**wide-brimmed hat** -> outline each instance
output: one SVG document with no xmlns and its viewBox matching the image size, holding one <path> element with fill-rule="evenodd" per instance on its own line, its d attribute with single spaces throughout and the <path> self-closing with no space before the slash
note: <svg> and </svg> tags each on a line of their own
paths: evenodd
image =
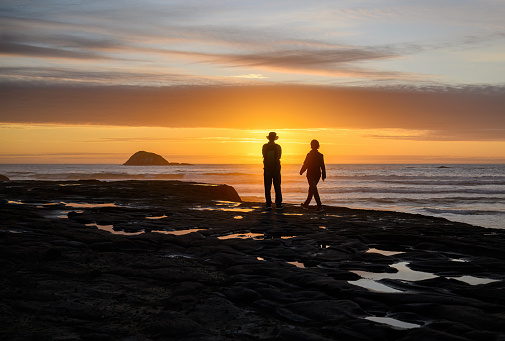
<svg viewBox="0 0 505 341">
<path fill-rule="evenodd" d="M 268 136 L 267 135 L 267 139 L 272 140 L 277 140 L 278 138 L 278 137 L 275 132 L 270 132 Z"/>
</svg>

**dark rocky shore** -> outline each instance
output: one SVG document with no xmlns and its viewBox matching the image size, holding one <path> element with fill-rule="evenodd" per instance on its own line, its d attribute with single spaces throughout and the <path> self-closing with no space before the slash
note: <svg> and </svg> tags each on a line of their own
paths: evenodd
<svg viewBox="0 0 505 341">
<path fill-rule="evenodd" d="M 328 206 L 324 215 L 289 205 L 281 212 L 264 212 L 259 204 L 241 202 L 234 188 L 170 181 L 72 182 L 0 181 L 0 267 L 1 271 L 0 340 L 487 340 L 505 340 L 505 230 L 487 229 L 430 217 L 392 212 L 356 210 Z"/>
</svg>

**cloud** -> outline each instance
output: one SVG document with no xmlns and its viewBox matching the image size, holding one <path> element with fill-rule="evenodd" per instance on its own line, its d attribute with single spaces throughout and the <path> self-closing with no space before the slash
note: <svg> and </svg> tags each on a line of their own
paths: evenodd
<svg viewBox="0 0 505 341">
<path fill-rule="evenodd" d="M 222 19 L 225 13 L 242 14 L 240 7 L 217 5 L 190 5 L 176 4 L 141 6 L 129 1 L 121 9 L 109 4 L 95 4 L 61 7 L 56 4 L 43 10 L 28 6 L 24 11 L 13 6 L 2 26 L 3 34 L 0 38 L 0 55 L 58 59 L 93 60 L 107 60 L 130 64 L 132 68 L 146 68 L 146 62 L 160 64 L 160 56 L 165 61 L 183 63 L 188 71 L 183 73 L 193 73 L 195 63 L 204 64 L 211 68 L 222 67 L 245 68 L 274 72 L 336 77 L 352 77 L 372 79 L 418 79 L 419 75 L 391 70 L 381 71 L 370 66 L 365 67 L 360 63 L 401 57 L 393 47 L 374 47 L 346 45 L 308 35 L 286 22 L 266 26 L 256 25 L 253 19 L 245 19 L 247 24 Z M 90 65 L 79 65 L 83 69 L 89 69 Z M 169 20 L 161 15 L 169 12 Z M 50 11 L 54 5 L 56 12 Z M 83 13 L 78 9 L 87 9 Z"/>
<path fill-rule="evenodd" d="M 187 137 L 169 137 L 165 138 L 159 137 L 113 137 L 101 138 L 83 141 L 84 142 L 92 142 L 96 143 L 109 142 L 121 142 L 119 143 L 128 142 L 136 143 L 141 142 L 182 142 L 186 143 L 191 142 L 206 142 L 229 143 L 237 143 L 264 142 L 264 139 L 256 138 L 231 137 L 209 136 L 201 137 L 203 136 L 189 136 Z"/>
<path fill-rule="evenodd" d="M 292 50 L 276 51 L 264 53 L 242 54 L 214 55 L 209 59 L 213 62 L 226 64 L 232 66 L 249 67 L 283 72 L 302 73 L 312 73 L 332 75 L 352 74 L 359 77 L 376 77 L 383 76 L 383 73 L 376 71 L 367 71 L 349 65 L 352 63 L 368 60 L 376 60 L 397 57 L 392 53 L 369 48 L 339 48 L 341 49 L 323 50 Z M 400 76 L 400 72 L 387 72 L 388 77 L 394 76 Z"/>
<path fill-rule="evenodd" d="M 268 129 L 272 127 L 291 129 L 332 128 L 365 129 L 401 129 L 431 131 L 423 136 L 401 138 L 426 139 L 505 140 L 502 133 L 505 128 L 505 116 L 502 111 L 505 106 L 505 87 L 466 87 L 462 88 L 440 87 L 414 88 L 352 88 L 297 85 L 238 86 L 123 87 L 94 87 L 22 86 L 0 85 L 0 123 L 40 123 L 133 126 L 233 128 L 238 129 Z"/>
<path fill-rule="evenodd" d="M 370 137 L 382 139 L 404 140 L 427 141 L 505 141 L 505 128 L 500 129 L 482 129 L 450 130 L 440 130 L 420 131 L 415 134 L 410 133 L 403 135 L 382 134 L 380 135 L 366 135 Z"/>
<path fill-rule="evenodd" d="M 39 46 L 13 42 L 3 38 L 0 35 L 0 55 L 6 56 L 8 55 L 28 57 L 36 57 L 66 59 L 110 59 L 95 52 L 85 51 L 75 51 L 59 48 Z"/>
<path fill-rule="evenodd" d="M 74 68 L 70 66 L 62 66 L 60 67 L 0 67 L 0 78 L 6 86 L 10 84 L 15 87 L 20 83 L 24 83 L 43 86 L 56 86 L 64 84 L 71 86 L 83 86 L 83 84 L 90 86 L 108 85 L 112 86 L 120 84 L 133 84 L 140 86 L 195 85 L 221 85 L 233 83 L 230 79 L 225 80 L 223 77 L 210 77 L 179 73 L 175 72 L 171 69 L 165 69 L 161 68 L 146 70 L 138 70 L 126 68 L 117 68 L 113 70 L 97 67 L 93 70 Z"/>
<path fill-rule="evenodd" d="M 255 79 L 265 79 L 270 77 L 264 76 L 261 74 L 248 74 L 246 75 L 241 75 L 233 76 L 231 77 L 238 78 Z"/>
</svg>

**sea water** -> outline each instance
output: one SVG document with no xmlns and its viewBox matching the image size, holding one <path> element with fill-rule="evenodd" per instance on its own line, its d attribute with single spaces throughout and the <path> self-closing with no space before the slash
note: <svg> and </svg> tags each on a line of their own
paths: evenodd
<svg viewBox="0 0 505 341">
<path fill-rule="evenodd" d="M 505 228 L 505 164 L 458 164 L 450 165 L 420 164 L 384 165 L 358 164 L 348 165 L 335 164 L 327 166 L 327 179 L 318 185 L 323 204 L 328 205 L 370 209 L 389 210 L 443 217 L 452 220 L 492 228 Z M 264 198 L 262 165 L 207 165 L 139 166 L 107 165 L 57 165 L 0 165 L 0 173 L 14 180 L 63 180 L 96 179 L 109 181 L 134 179 L 143 180 L 152 180 L 157 179 L 190 181 L 232 185 L 244 200 L 262 202 Z M 285 203 L 298 204 L 305 200 L 308 187 L 305 176 L 299 175 L 300 165 L 282 165 L 282 189 Z"/>
</svg>

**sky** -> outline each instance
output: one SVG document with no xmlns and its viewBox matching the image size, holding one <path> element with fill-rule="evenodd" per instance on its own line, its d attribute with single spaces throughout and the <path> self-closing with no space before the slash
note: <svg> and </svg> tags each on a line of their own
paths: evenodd
<svg viewBox="0 0 505 341">
<path fill-rule="evenodd" d="M 249 1 L 235 0 L 209 1 L 165 1 L 143 0 L 99 1 L 1 0 L 0 5 L 0 163 L 122 163 L 138 150 L 154 152 L 173 162 L 208 163 L 261 163 L 261 147 L 270 131 L 276 131 L 283 150 L 283 163 L 302 163 L 313 139 L 318 139 L 327 163 L 505 163 L 505 1 L 501 0 L 380 0 Z"/>
</svg>

